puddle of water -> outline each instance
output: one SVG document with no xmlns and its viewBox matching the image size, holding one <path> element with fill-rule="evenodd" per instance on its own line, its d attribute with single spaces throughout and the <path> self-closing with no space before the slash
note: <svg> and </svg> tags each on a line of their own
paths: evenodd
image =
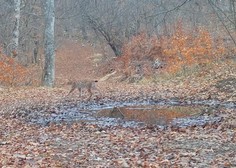
<svg viewBox="0 0 236 168">
<path fill-rule="evenodd" d="M 179 118 L 183 118 L 193 116 L 201 113 L 203 108 L 199 107 L 194 107 L 174 106 L 170 107 L 154 106 L 135 106 L 133 107 L 116 107 L 108 109 L 104 109 L 97 112 L 95 115 L 100 118 L 104 117 L 121 119 L 127 121 L 132 121 L 143 122 L 147 124 L 154 124 L 162 126 L 170 124 L 174 119 Z"/>
<path fill-rule="evenodd" d="M 133 127 L 138 127 L 147 124 L 155 125 L 159 127 L 164 127 L 169 125 L 181 127 L 185 127 L 195 125 L 203 125 L 209 123 L 220 122 L 221 118 L 206 116 L 201 115 L 203 111 L 209 113 L 214 109 L 207 106 L 202 106 L 198 105 L 194 106 L 185 106 L 181 105 L 177 106 L 166 105 L 158 105 L 154 104 L 150 105 L 145 104 L 141 105 L 123 104 L 110 104 L 106 106 L 88 106 L 88 108 L 75 107 L 63 108 L 57 109 L 57 113 L 46 112 L 48 111 L 36 113 L 32 113 L 33 116 L 28 116 L 28 121 L 32 123 L 36 123 L 42 125 L 47 125 L 51 123 L 65 123 L 84 122 L 98 125 L 102 127 L 112 126 Z"/>
</svg>

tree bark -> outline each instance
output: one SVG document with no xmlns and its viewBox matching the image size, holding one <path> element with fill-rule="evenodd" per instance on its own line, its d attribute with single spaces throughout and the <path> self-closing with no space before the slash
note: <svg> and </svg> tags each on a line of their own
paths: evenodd
<svg viewBox="0 0 236 168">
<path fill-rule="evenodd" d="M 13 40 L 12 38 L 13 45 L 12 49 L 10 54 L 11 54 L 12 57 L 14 57 L 18 56 L 18 52 L 19 40 L 19 35 L 20 19 L 20 12 L 21 0 L 14 0 L 14 11 L 15 16 L 13 32 Z"/>
<path fill-rule="evenodd" d="M 54 0 L 46 0 L 45 5 L 45 27 L 44 44 L 45 50 L 44 48 L 45 58 L 45 62 L 43 76 L 43 85 L 49 87 L 53 87 L 55 79 L 55 55 L 54 36 L 55 17 Z"/>
</svg>

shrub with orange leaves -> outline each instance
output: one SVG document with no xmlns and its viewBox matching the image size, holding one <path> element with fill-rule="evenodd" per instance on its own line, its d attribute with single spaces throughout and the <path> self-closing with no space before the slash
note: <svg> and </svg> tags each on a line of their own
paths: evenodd
<svg viewBox="0 0 236 168">
<path fill-rule="evenodd" d="M 227 55 L 229 49 L 225 47 L 223 40 L 219 37 L 213 37 L 210 32 L 202 27 L 200 27 L 191 32 L 184 31 L 181 22 L 177 22 L 177 26 L 175 27 L 175 31 L 172 36 L 163 36 L 158 38 L 157 36 L 149 36 L 143 32 L 134 37 L 128 42 L 124 45 L 123 50 L 123 54 L 120 59 L 123 61 L 125 70 L 127 71 L 131 71 L 130 75 L 134 74 L 138 64 L 144 70 L 143 75 L 147 74 L 146 72 L 150 72 L 153 73 L 154 71 L 151 65 L 152 65 L 153 61 L 158 60 L 165 63 L 165 70 L 169 72 L 174 73 L 178 71 L 182 68 L 188 66 L 199 64 L 203 64 L 214 61 Z M 144 67 L 147 67 L 145 72 Z"/>
<path fill-rule="evenodd" d="M 0 54 L 0 84 L 9 86 L 16 86 L 26 84 L 26 83 L 29 73 L 26 67 L 23 66 L 17 63 L 13 58 L 5 56 L 6 55 Z"/>
<path fill-rule="evenodd" d="M 161 46 L 160 41 L 156 36 L 149 37 L 146 33 L 143 32 L 138 35 L 133 37 L 130 42 L 126 43 L 123 48 L 123 54 L 119 60 L 122 60 L 124 64 L 125 73 L 129 73 L 129 75 L 135 74 L 148 75 L 152 74 L 153 70 L 152 66 L 156 59 L 158 58 L 162 58 L 162 50 Z"/>
<path fill-rule="evenodd" d="M 162 45 L 164 54 L 168 59 L 166 59 L 168 65 L 169 65 L 167 69 L 171 72 L 175 72 L 180 69 L 184 66 L 190 66 L 194 64 L 199 64 L 211 62 L 216 60 L 217 59 L 221 58 L 226 55 L 226 48 L 223 42 L 218 38 L 218 43 L 214 43 L 214 39 L 211 35 L 207 30 L 203 28 L 199 28 L 195 30 L 195 31 L 191 33 L 187 33 L 183 31 L 183 30 L 180 25 L 178 28 L 177 26 L 176 32 L 169 38 L 165 41 L 165 45 Z"/>
</svg>

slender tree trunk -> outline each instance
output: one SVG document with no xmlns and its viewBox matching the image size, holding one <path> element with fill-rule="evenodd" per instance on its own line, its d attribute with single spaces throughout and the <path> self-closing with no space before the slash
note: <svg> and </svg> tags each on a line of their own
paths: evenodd
<svg viewBox="0 0 236 168">
<path fill-rule="evenodd" d="M 236 13 L 235 4 L 235 0 L 231 0 L 232 6 L 233 20 L 234 26 L 235 31 L 236 29 Z"/>
<path fill-rule="evenodd" d="M 55 17 L 54 0 L 46 0 L 45 5 L 45 33 L 44 40 L 45 51 L 44 49 L 45 57 L 45 62 L 43 76 L 43 84 L 44 86 L 53 87 L 55 78 L 55 57 L 54 38 L 54 33 Z"/>
<path fill-rule="evenodd" d="M 20 12 L 21 0 L 14 0 L 15 10 L 14 12 L 15 16 L 13 32 L 13 38 L 12 40 L 13 46 L 11 50 L 11 53 L 10 53 L 12 57 L 14 57 L 18 56 L 18 52 L 19 40 L 19 34 L 20 18 Z"/>
<path fill-rule="evenodd" d="M 116 57 L 117 56 L 118 57 L 122 55 L 121 46 L 121 45 L 110 42 L 108 42 L 108 44 L 111 48 L 113 51 Z"/>
</svg>

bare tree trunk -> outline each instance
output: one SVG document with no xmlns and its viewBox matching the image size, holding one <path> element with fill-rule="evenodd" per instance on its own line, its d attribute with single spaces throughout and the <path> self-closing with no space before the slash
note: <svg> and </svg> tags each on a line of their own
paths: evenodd
<svg viewBox="0 0 236 168">
<path fill-rule="evenodd" d="M 14 14 L 15 14 L 14 18 L 15 16 L 14 24 L 13 33 L 13 37 L 12 42 L 13 40 L 13 46 L 10 52 L 11 56 L 14 57 L 18 56 L 18 52 L 19 40 L 19 34 L 20 18 L 20 12 L 21 0 L 14 0 L 14 6 L 15 4 L 14 8 L 15 12 Z"/>
<path fill-rule="evenodd" d="M 38 59 L 39 45 L 39 40 L 37 39 L 35 39 L 34 43 L 35 45 L 33 50 L 33 54 L 32 63 L 34 64 L 38 64 L 39 63 Z"/>
<path fill-rule="evenodd" d="M 54 38 L 54 33 L 55 17 L 54 0 L 46 0 L 45 5 L 45 39 L 44 43 L 45 47 L 45 61 L 43 79 L 43 84 L 44 86 L 53 87 L 55 78 L 55 57 Z"/>
<path fill-rule="evenodd" d="M 234 26 L 233 24 L 235 31 L 236 29 L 236 13 L 235 4 L 235 0 L 230 0 L 230 12 L 232 15 L 233 19 L 232 19 L 234 24 Z"/>
</svg>

